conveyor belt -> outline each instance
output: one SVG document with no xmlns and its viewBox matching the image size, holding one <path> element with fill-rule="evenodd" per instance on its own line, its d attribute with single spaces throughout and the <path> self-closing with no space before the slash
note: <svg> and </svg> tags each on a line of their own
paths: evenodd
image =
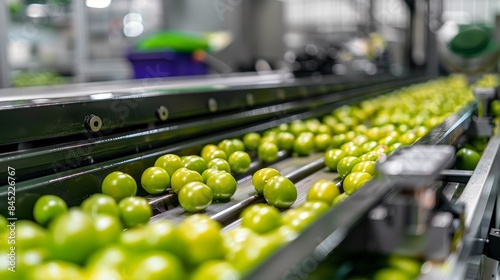
<svg viewBox="0 0 500 280">
<path fill-rule="evenodd" d="M 262 198 L 256 196 L 256 193 L 251 181 L 251 175 L 238 180 L 238 187 L 236 192 L 229 202 L 217 203 L 210 205 L 203 213 L 210 216 L 224 224 L 228 224 L 234 221 L 234 219 L 238 217 L 240 211 L 247 205 L 258 202 L 263 202 Z M 271 165 L 269 166 L 280 171 L 282 175 L 295 180 L 301 177 L 305 177 L 304 174 L 310 174 L 323 166 L 317 164 L 313 166 L 308 165 L 309 163 L 314 162 L 323 157 L 319 152 L 308 157 L 294 158 L 289 158 Z M 180 222 L 187 216 L 192 215 L 180 207 L 176 207 L 154 217 L 153 220 L 160 219 L 168 219 L 176 222 Z M 299 193 L 306 191 L 304 186 L 302 190 L 298 188 Z M 298 174 L 302 176 L 297 176 Z"/>
<path fill-rule="evenodd" d="M 64 143 L 54 144 L 47 146 L 47 140 L 42 142 L 44 146 L 36 147 L 37 143 L 21 144 L 19 146 L 34 146 L 25 150 L 5 152 L 0 155 L 0 169 L 0 176 L 6 176 L 7 165 L 16 167 L 18 180 L 22 181 L 94 164 L 136 153 L 150 151 L 177 144 L 182 141 L 192 141 L 196 138 L 204 138 L 206 142 L 217 141 L 234 135 L 238 136 L 245 131 L 264 130 L 283 122 L 289 122 L 293 120 L 321 116 L 329 112 L 334 108 L 342 105 L 357 102 L 371 96 L 387 92 L 403 85 L 407 85 L 421 79 L 369 85 L 361 84 L 355 89 L 334 90 L 328 94 L 324 94 L 305 99 L 286 102 L 282 101 L 277 105 L 265 98 L 261 100 L 255 95 L 256 102 L 268 104 L 258 108 L 227 112 L 205 116 L 201 115 L 187 120 L 169 120 L 165 123 L 161 123 L 130 131 L 110 130 L 104 130 L 97 134 L 87 134 L 84 139 L 70 139 Z M 203 99 L 209 98 L 217 93 L 204 93 Z M 285 92 L 295 92 L 294 88 L 281 88 Z M 224 96 L 238 96 L 227 91 Z M 245 108 L 244 104 L 235 106 L 239 108 Z M 43 120 L 37 127 L 44 127 Z M 236 103 L 245 99 L 240 96 Z M 190 96 L 194 100 L 200 100 L 195 96 Z M 18 136 L 15 141 L 23 141 Z M 8 137 L 15 136 L 10 132 Z M 24 127 L 27 132 L 31 128 Z M 183 98 L 190 94 L 184 93 Z M 146 109 L 139 107 L 141 112 Z M 179 107 L 186 106 L 180 103 Z M 70 114 L 78 114 L 76 111 Z M 65 127 L 61 122 L 60 126 Z M 33 129 L 34 134 L 38 133 Z M 8 131 L 7 127 L 3 128 Z"/>
<path fill-rule="evenodd" d="M 284 105 L 270 105 L 281 107 L 276 111 L 272 110 L 266 114 L 261 112 L 255 114 L 270 118 L 269 114 L 276 114 L 270 121 L 250 124 L 246 126 L 232 127 L 227 125 L 227 121 L 234 121 L 235 115 L 222 117 L 217 124 L 227 129 L 213 134 L 207 134 L 203 127 L 209 122 L 219 119 L 208 119 L 191 128 L 186 132 L 186 136 L 189 140 L 177 142 L 164 148 L 166 144 L 159 139 L 170 136 L 177 131 L 167 127 L 164 131 L 160 128 L 134 134 L 125 134 L 91 141 L 71 143 L 56 147 L 12 154 L 8 153 L 0 157 L 0 174 L 6 175 L 7 165 L 16 168 L 17 180 L 18 214 L 20 218 L 24 217 L 30 218 L 32 214 L 29 210 L 39 196 L 45 193 L 57 194 L 64 198 L 70 205 L 77 205 L 85 198 L 96 192 L 100 192 L 100 183 L 107 174 L 117 170 L 129 173 L 137 179 L 145 168 L 154 165 L 154 161 L 160 156 L 167 153 L 180 153 L 188 151 L 192 154 L 198 152 L 202 145 L 209 143 L 215 143 L 226 138 L 241 137 L 244 133 L 254 131 L 262 131 L 293 120 L 322 116 L 338 106 L 358 102 L 368 97 L 388 92 L 396 88 L 422 80 L 423 78 L 371 85 L 370 88 L 361 88 L 313 97 L 300 101 L 293 101 Z M 114 145 L 127 148 L 120 150 L 122 156 L 114 160 L 103 161 L 117 150 Z M 304 112 L 291 114 L 287 110 L 296 105 L 301 107 Z M 0 187 L 0 198 L 7 195 L 7 187 Z M 0 211 L 5 209 L 6 200 L 1 200 L 0 205 Z M 111 154 L 102 158 L 98 157 L 101 152 Z M 147 195 L 140 189 L 138 195 Z M 251 111 L 247 111 L 241 114 L 247 115 Z M 161 144 L 160 148 L 154 148 L 157 144 Z M 173 128 L 179 128 L 178 124 Z"/>
<path fill-rule="evenodd" d="M 82 156 L 89 163 L 63 168 L 59 174 L 51 174 L 47 170 L 25 180 L 18 180 L 16 200 L 18 218 L 29 217 L 34 201 L 43 193 L 55 193 L 60 195 L 71 205 L 75 205 L 91 194 L 99 192 L 102 179 L 112 171 L 123 170 L 137 178 L 147 166 L 152 166 L 158 156 L 168 153 L 197 153 L 203 144 L 218 142 L 226 138 L 239 137 L 248 132 L 265 130 L 284 122 L 320 116 L 341 105 L 359 101 L 368 96 L 379 94 L 406 83 L 402 82 L 372 86 L 369 92 L 365 89 L 356 89 L 336 94 L 322 94 L 300 101 L 292 101 L 239 112 L 226 112 L 211 120 L 192 120 L 138 131 L 134 134 L 125 133 L 103 138 L 94 143 L 69 143 L 48 149 L 7 154 L 0 158 L 0 165 L 27 166 L 25 174 L 64 159 L 68 151 L 81 147 L 93 147 L 90 159 L 88 153 Z M 396 186 L 382 178 L 375 178 L 339 205 L 331 209 L 293 242 L 280 250 L 250 275 L 249 279 L 281 279 L 287 270 L 312 256 L 320 261 L 337 248 L 348 236 L 349 231 L 365 218 L 367 212 L 395 190 Z M 473 244 L 472 239 L 483 234 L 479 230 L 487 222 L 479 218 L 492 208 L 493 185 L 498 179 L 490 180 L 493 171 L 500 164 L 497 158 L 500 144 L 498 138 L 492 138 L 485 152 L 491 156 L 481 160 L 478 172 L 474 172 L 467 186 L 458 197 L 458 201 L 466 201 L 470 212 L 466 217 L 467 225 L 471 230 L 457 253 L 450 256 L 447 261 L 449 265 L 458 267 L 465 262 Z M 321 152 L 308 157 L 296 158 L 281 155 L 280 160 L 270 165 L 295 182 L 298 189 L 298 198 L 293 208 L 303 203 L 309 187 L 319 179 L 331 180 L 337 177 L 336 173 L 325 171 Z M 206 214 L 226 225 L 225 230 L 237 227 L 239 214 L 245 206 L 263 201 L 261 197 L 256 196 L 248 174 L 264 166 L 255 161 L 250 172 L 239 177 L 237 192 L 229 202 L 213 204 L 206 209 Z M 478 105 L 473 101 L 421 139 L 417 144 L 453 144 L 469 127 L 473 113 Z M 188 215 L 178 204 L 175 194 L 167 194 L 160 197 L 149 196 L 151 204 L 159 213 L 151 220 L 168 219 L 178 223 Z M 187 138 L 195 128 L 206 126 L 208 132 L 210 123 L 221 125 L 235 117 L 240 120 L 245 120 L 245 114 L 248 119 L 216 134 L 202 135 L 205 131 L 200 131 L 198 137 Z M 108 157 L 98 158 L 96 151 L 120 150 L 124 147 L 130 147 L 126 152 L 127 156 L 121 155 L 118 159 L 104 161 Z M 6 209 L 7 187 L 0 187 L 0 209 Z M 186 138 L 170 136 L 174 132 L 185 133 Z M 278 112 L 284 112 L 272 120 L 262 121 Z M 453 272 L 454 277 L 465 272 L 458 269 Z M 174 144 L 165 147 L 170 139 Z M 445 178 L 452 175 L 444 173 Z M 449 192 L 452 197 L 457 193 Z"/>
</svg>

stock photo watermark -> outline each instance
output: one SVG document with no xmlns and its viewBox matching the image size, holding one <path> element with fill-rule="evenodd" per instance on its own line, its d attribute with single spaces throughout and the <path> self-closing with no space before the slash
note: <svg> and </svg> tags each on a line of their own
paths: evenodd
<svg viewBox="0 0 500 280">
<path fill-rule="evenodd" d="M 17 222 L 16 213 L 16 172 L 15 168 L 8 166 L 7 171 L 8 176 L 7 179 L 8 184 L 7 205 L 8 215 L 7 219 L 8 223 L 7 225 L 8 231 L 8 235 L 7 242 L 9 246 L 7 256 L 7 269 L 12 272 L 16 271 L 17 256 L 16 255 L 16 220 Z"/>
</svg>

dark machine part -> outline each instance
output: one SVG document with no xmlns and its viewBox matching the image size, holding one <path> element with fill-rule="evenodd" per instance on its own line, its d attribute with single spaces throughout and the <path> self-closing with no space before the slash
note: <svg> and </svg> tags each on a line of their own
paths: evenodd
<svg viewBox="0 0 500 280">
<path fill-rule="evenodd" d="M 485 251 L 484 254 L 488 257 L 493 259 L 497 261 L 500 261 L 500 229 L 496 228 L 491 228 L 490 231 L 485 247 Z"/>
<path fill-rule="evenodd" d="M 309 44 L 296 51 L 288 51 L 284 57 L 286 62 L 290 64 L 291 69 L 296 77 L 304 77 L 316 75 L 327 75 L 336 74 L 334 70 L 334 65 L 338 64 L 338 56 L 341 49 L 341 46 L 329 45 L 323 46 L 316 44 Z"/>
</svg>

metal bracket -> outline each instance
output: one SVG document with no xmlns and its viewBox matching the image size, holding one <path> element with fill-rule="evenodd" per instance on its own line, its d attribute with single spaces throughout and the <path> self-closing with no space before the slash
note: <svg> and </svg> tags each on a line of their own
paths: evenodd
<svg viewBox="0 0 500 280">
<path fill-rule="evenodd" d="M 497 95 L 498 87 L 480 88 L 475 88 L 474 87 L 473 92 L 479 102 L 479 108 L 478 117 L 481 119 L 488 119 L 489 113 L 489 109 L 490 101 L 494 99 Z M 491 136 L 491 133 L 490 135 L 483 135 L 485 136 Z"/>
<path fill-rule="evenodd" d="M 449 182 L 461 183 L 466 184 L 469 180 L 473 173 L 473 171 L 469 170 L 460 170 L 446 169 L 441 171 L 442 180 Z"/>
<path fill-rule="evenodd" d="M 493 134 L 494 126 L 493 119 L 487 116 L 479 118 L 475 116 L 473 116 L 472 121 L 469 128 L 468 133 L 475 136 L 491 137 Z"/>
<path fill-rule="evenodd" d="M 433 146 L 418 145 L 399 150 L 385 161 L 381 163 L 377 166 L 378 171 L 385 175 L 388 179 L 396 183 L 400 187 L 412 189 L 417 188 L 427 188 L 438 179 L 442 170 L 449 167 L 453 164 L 455 151 L 452 146 L 439 145 Z"/>
<path fill-rule="evenodd" d="M 425 224 L 425 228 L 419 235 L 415 235 L 416 229 L 415 225 L 420 224 L 415 222 L 408 223 L 408 218 L 413 215 L 412 209 L 417 208 L 417 202 L 406 200 L 402 197 L 395 197 L 395 198 L 371 210 L 368 216 L 369 220 L 369 233 L 370 239 L 367 243 L 367 249 L 372 252 L 387 253 L 400 252 L 406 255 L 424 256 L 428 260 L 443 261 L 455 248 L 456 244 L 455 239 L 460 238 L 464 228 L 463 221 L 464 207 L 459 207 L 454 209 L 450 209 L 446 207 L 440 207 L 429 212 L 425 219 L 421 224 Z"/>
<path fill-rule="evenodd" d="M 487 99 L 486 100 L 495 98 L 497 94 L 497 88 L 493 87 L 485 88 L 477 87 L 473 89 L 473 94 L 481 100 Z"/>
<path fill-rule="evenodd" d="M 453 229 L 454 219 L 452 214 L 448 212 L 437 212 L 432 218 L 426 232 L 426 239 L 424 251 L 424 258 L 432 260 L 444 260 L 450 253 L 453 245 L 452 240 L 453 237 L 450 231 Z"/>
<path fill-rule="evenodd" d="M 444 260 L 454 248 L 454 236 L 458 234 L 463 227 L 463 208 L 451 207 L 439 189 L 440 185 L 436 183 L 442 175 L 443 170 L 451 166 L 454 160 L 455 149 L 451 146 L 439 145 L 435 146 L 413 146 L 399 151 L 377 166 L 378 170 L 389 180 L 396 183 L 400 190 L 387 198 L 384 203 L 371 211 L 368 216 L 370 223 L 370 236 L 375 241 L 367 243 L 369 251 L 388 252 L 400 251 L 409 254 L 424 256 L 428 259 L 437 260 Z"/>
</svg>

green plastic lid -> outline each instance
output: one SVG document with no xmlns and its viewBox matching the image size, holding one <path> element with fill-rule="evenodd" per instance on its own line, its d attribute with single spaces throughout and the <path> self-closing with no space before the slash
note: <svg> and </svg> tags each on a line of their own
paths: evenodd
<svg viewBox="0 0 500 280">
<path fill-rule="evenodd" d="M 471 55 L 479 53 L 486 49 L 490 42 L 491 38 L 490 34 L 485 30 L 481 28 L 477 27 L 473 27 L 462 31 L 453 38 L 450 43 L 449 46 L 452 51 L 458 54 L 467 55 Z"/>
<path fill-rule="evenodd" d="M 166 31 L 164 32 L 160 32 L 149 35 L 140 40 L 136 46 L 136 50 L 143 51 L 150 51 L 169 50 L 177 52 L 193 52 L 197 50 L 208 50 L 209 47 L 208 42 L 203 36 L 196 34 L 186 32 L 178 31 Z"/>
</svg>

